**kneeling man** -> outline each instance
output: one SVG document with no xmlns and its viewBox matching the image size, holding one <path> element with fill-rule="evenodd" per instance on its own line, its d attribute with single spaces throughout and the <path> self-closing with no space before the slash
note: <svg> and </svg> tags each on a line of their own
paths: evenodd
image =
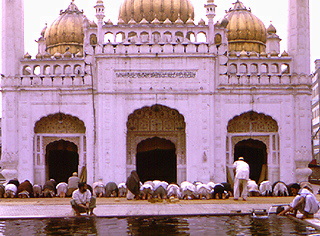
<svg viewBox="0 0 320 236">
<path fill-rule="evenodd" d="M 83 182 L 82 182 L 78 184 L 78 189 L 73 192 L 72 196 L 71 205 L 74 211 L 75 211 L 75 215 L 80 216 L 82 212 L 83 213 L 86 213 L 94 216 L 93 211 L 96 206 L 96 201 L 95 197 L 93 197 L 91 193 L 87 188 L 87 184 Z"/>
<path fill-rule="evenodd" d="M 309 218 L 313 218 L 315 213 L 317 213 L 319 209 L 319 203 L 309 187 L 308 186 L 304 186 L 299 192 L 290 205 L 290 207 L 283 211 L 278 214 L 281 215 L 285 215 L 289 213 L 289 212 L 293 212 L 293 215 L 296 216 L 297 212 L 298 211 L 302 213 L 303 214 L 302 219 Z"/>
</svg>

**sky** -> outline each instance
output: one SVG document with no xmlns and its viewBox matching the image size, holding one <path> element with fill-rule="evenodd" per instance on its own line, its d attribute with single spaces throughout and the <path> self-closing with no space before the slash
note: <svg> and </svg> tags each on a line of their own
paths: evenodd
<svg viewBox="0 0 320 236">
<path fill-rule="evenodd" d="M 59 15 L 60 10 L 65 10 L 72 0 L 25 0 L 25 52 L 29 52 L 34 58 L 37 53 L 37 45 L 35 42 L 40 36 L 40 31 L 44 28 L 46 23 L 50 25 Z M 287 50 L 287 24 L 288 0 L 242 0 L 246 7 L 251 9 L 253 14 L 262 20 L 267 28 L 271 23 L 277 28 L 277 33 L 282 40 L 281 47 L 281 51 Z M 310 0 L 311 44 L 311 70 L 314 71 L 314 65 L 313 63 L 315 59 L 320 59 L 320 0 Z M 106 20 L 111 19 L 113 23 L 117 23 L 119 9 L 123 0 L 104 0 Z M 94 5 L 96 5 L 96 0 L 75 0 L 75 3 L 80 10 L 84 9 L 84 14 L 91 20 L 96 21 Z M 215 4 L 217 5 L 216 11 L 217 15 L 215 21 L 220 20 L 225 14 L 225 10 L 228 10 L 236 0 L 215 0 Z M 205 14 L 205 10 L 204 5 L 208 0 L 190 0 L 193 4 L 195 8 L 195 21 L 196 23 L 202 18 L 207 21 Z"/>
</svg>

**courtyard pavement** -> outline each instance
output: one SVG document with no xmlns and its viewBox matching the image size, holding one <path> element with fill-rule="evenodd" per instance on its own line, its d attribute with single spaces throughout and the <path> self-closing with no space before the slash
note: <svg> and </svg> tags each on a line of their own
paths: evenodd
<svg viewBox="0 0 320 236">
<path fill-rule="evenodd" d="M 241 214 L 249 214 L 254 209 L 258 211 L 265 210 L 268 212 L 273 205 L 283 205 L 291 202 L 294 197 L 252 197 L 245 201 L 239 200 L 235 202 L 232 198 L 225 200 L 179 200 L 172 202 L 167 201 L 152 203 L 145 200 L 127 200 L 123 198 L 97 198 L 97 206 L 94 212 L 97 217 L 116 217 L 139 216 L 151 216 L 172 215 L 176 216 L 183 215 L 218 215 Z M 62 217 L 72 217 L 73 215 L 70 204 L 70 198 L 39 198 L 21 199 L 16 198 L 12 199 L 0 199 L 0 219 L 21 218 L 39 218 Z M 275 212 L 276 207 L 272 207 L 271 212 Z M 320 217 L 320 213 L 317 217 Z M 318 197 L 320 201 L 320 196 Z"/>
<path fill-rule="evenodd" d="M 274 213 L 277 205 L 284 205 L 290 203 L 294 197 L 249 197 L 246 202 L 241 200 L 235 201 L 233 199 L 221 200 L 181 200 L 172 203 L 167 201 L 153 203 L 143 200 L 127 200 L 123 198 L 97 198 L 97 206 L 94 212 L 97 217 L 130 217 L 139 216 L 143 217 L 150 216 L 185 216 L 216 215 L 228 215 L 251 214 L 254 209 L 258 212 L 264 211 Z M 0 220 L 15 219 L 22 219 L 61 218 L 74 217 L 70 204 L 70 198 L 54 198 L 6 199 L 1 198 L 0 201 Z M 302 221 L 320 230 L 320 212 L 316 214 L 314 219 L 308 219 Z M 320 196 L 317 195 L 318 200 L 320 200 Z M 291 217 L 296 220 L 301 221 L 295 218 Z"/>
</svg>

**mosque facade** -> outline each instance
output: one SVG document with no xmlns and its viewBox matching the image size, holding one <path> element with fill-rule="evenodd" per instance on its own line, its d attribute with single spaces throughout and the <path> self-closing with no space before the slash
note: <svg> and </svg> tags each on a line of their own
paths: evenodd
<svg viewBox="0 0 320 236">
<path fill-rule="evenodd" d="M 309 2 L 299 0 L 289 0 L 288 51 L 280 52 L 280 39 L 273 25 L 266 27 L 256 15 L 239 0 L 232 5 L 222 20 L 215 19 L 215 0 L 208 0 L 205 6 L 207 20 L 194 21 L 194 8 L 189 0 L 161 0 L 157 1 L 125 0 L 120 7 L 118 23 L 107 21 L 104 11 L 108 4 L 101 0 L 96 1 L 96 17 L 94 21 L 87 18 L 73 0 L 66 10 L 62 10 L 53 23 L 44 28 L 38 41 L 38 54 L 33 57 L 24 50 L 23 0 L 3 0 L 3 74 L 1 80 L 3 106 L 1 174 L 7 179 L 16 177 L 20 180 L 28 179 L 35 184 L 43 184 L 49 177 L 63 182 L 75 171 L 86 171 L 88 184 L 102 178 L 104 182 L 114 181 L 118 183 L 125 181 L 131 171 L 136 169 L 142 181 L 158 179 L 170 182 L 195 181 L 232 182 L 233 175 L 232 164 L 241 155 L 250 165 L 250 178 L 260 182 L 267 179 L 273 182 L 280 180 L 288 183 L 307 180 L 312 171 L 307 167 L 312 158 L 311 131 L 311 101 Z"/>
</svg>

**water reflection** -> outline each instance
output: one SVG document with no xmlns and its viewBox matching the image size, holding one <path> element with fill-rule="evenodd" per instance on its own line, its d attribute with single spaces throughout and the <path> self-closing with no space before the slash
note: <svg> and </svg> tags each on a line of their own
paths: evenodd
<svg viewBox="0 0 320 236">
<path fill-rule="evenodd" d="M 140 217 L 138 218 L 130 218 L 127 220 L 128 224 L 128 234 L 131 235 L 190 235 L 187 233 L 189 230 L 189 225 L 187 220 L 182 218 L 163 217 L 151 218 L 144 218 Z"/>
<path fill-rule="evenodd" d="M 94 218 L 90 217 L 79 217 L 77 218 L 68 218 L 61 220 L 53 219 L 49 219 L 45 220 L 47 221 L 43 231 L 45 235 L 53 235 L 51 234 L 60 235 L 97 235 L 97 232 L 96 221 Z"/>
<path fill-rule="evenodd" d="M 253 219 L 249 216 L 229 216 L 188 217 L 148 217 L 112 218 L 94 218 L 90 217 L 55 219 L 31 220 L 6 220 L 0 221 L 0 235 L 12 235 L 16 236 L 25 235 L 114 235 L 305 235 L 319 232 L 310 227 L 306 227 L 306 225 L 293 221 L 285 217 L 278 217 L 274 215 L 266 219 Z"/>
</svg>

